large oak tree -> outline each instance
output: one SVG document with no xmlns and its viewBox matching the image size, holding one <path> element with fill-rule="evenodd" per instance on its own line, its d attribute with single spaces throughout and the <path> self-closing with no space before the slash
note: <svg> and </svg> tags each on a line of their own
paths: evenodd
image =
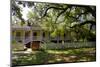
<svg viewBox="0 0 100 67">
<path fill-rule="evenodd" d="M 33 22 L 39 23 L 41 26 L 45 31 L 49 31 L 53 37 L 54 36 L 60 35 L 64 36 L 65 33 L 69 33 L 69 35 L 73 41 L 81 41 L 79 40 L 86 41 L 84 40 L 89 41 L 95 41 L 96 37 L 96 29 L 95 31 L 96 27 L 96 6 L 92 6 L 88 5 L 89 6 L 83 5 L 74 5 L 66 4 L 50 3 L 40 3 L 23 1 L 17 1 L 17 2 L 13 0 L 12 3 L 12 15 L 16 16 L 21 20 L 21 24 L 25 24 L 23 23 L 27 22 L 29 26 L 33 26 L 31 25 L 35 23 Z M 23 5 L 23 7 L 24 7 L 28 6 L 29 8 L 31 7 L 35 8 L 30 12 L 28 14 L 28 19 L 26 22 L 23 17 L 22 19 L 21 8 L 19 6 L 19 5 Z"/>
</svg>

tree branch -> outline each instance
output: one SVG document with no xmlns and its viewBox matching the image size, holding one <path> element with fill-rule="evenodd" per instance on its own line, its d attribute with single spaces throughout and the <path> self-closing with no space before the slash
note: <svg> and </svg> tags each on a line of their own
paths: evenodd
<svg viewBox="0 0 100 67">
<path fill-rule="evenodd" d="M 50 7 L 48 8 L 43 12 L 43 16 L 42 17 L 46 16 L 48 10 L 51 9 L 61 10 L 65 10 L 67 8 L 62 8 L 54 7 Z"/>
<path fill-rule="evenodd" d="M 58 19 L 62 14 L 66 12 L 67 8 L 65 9 L 58 14 L 55 20 L 55 24 L 56 23 Z"/>
</svg>

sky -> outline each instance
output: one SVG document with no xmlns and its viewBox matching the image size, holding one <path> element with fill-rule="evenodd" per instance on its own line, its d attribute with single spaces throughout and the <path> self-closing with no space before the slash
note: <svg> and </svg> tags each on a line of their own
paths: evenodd
<svg viewBox="0 0 100 67">
<path fill-rule="evenodd" d="M 21 17 L 24 18 L 26 20 L 28 20 L 27 15 L 29 11 L 31 11 L 32 8 L 30 8 L 26 7 L 28 6 L 24 7 L 22 5 L 18 5 L 22 8 L 22 12 L 21 12 L 23 16 Z"/>
<path fill-rule="evenodd" d="M 22 11 L 23 9 L 22 14 L 23 16 L 22 17 L 26 20 L 28 20 L 27 16 L 28 12 L 28 11 L 32 10 L 26 6 L 27 7 L 23 7 Z"/>
</svg>

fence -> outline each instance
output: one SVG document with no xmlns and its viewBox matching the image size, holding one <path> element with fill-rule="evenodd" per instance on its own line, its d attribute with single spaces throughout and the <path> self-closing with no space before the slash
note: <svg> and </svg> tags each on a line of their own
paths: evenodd
<svg viewBox="0 0 100 67">
<path fill-rule="evenodd" d="M 40 49 L 62 49 L 75 48 L 85 48 L 89 47 L 87 48 L 91 47 L 95 47 L 96 46 L 96 42 L 67 42 L 63 44 L 61 43 L 41 43 L 40 45 Z"/>
</svg>

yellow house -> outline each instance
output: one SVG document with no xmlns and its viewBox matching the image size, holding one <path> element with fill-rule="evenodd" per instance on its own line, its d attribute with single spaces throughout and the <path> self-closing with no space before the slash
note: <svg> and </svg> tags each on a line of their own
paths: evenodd
<svg viewBox="0 0 100 67">
<path fill-rule="evenodd" d="M 13 25 L 12 28 L 12 40 L 16 40 L 15 41 L 23 43 L 27 48 L 32 48 L 34 50 L 39 49 L 39 46 L 41 42 L 48 41 L 48 40 L 54 42 L 59 43 L 63 40 L 64 41 L 68 41 L 69 40 L 67 34 L 64 34 L 64 36 L 58 36 L 53 38 L 50 36 L 50 32 L 44 31 L 39 25 L 29 26 L 23 26 Z"/>
</svg>

